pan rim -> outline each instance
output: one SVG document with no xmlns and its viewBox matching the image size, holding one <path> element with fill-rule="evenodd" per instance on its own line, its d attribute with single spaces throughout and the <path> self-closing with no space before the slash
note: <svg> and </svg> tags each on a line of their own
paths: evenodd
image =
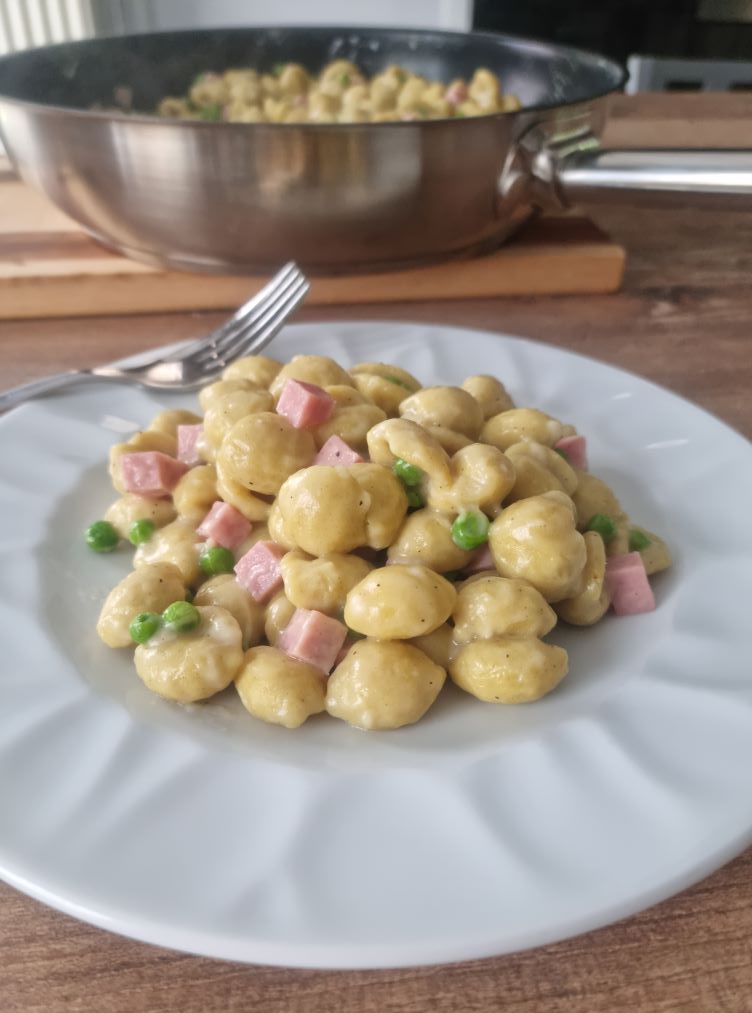
<svg viewBox="0 0 752 1013">
<path fill-rule="evenodd" d="M 371 25 L 308 25 L 301 23 L 293 25 L 235 26 L 112 35 L 54 44 L 0 56 L 0 72 L 7 64 L 26 59 L 30 53 L 38 55 L 61 49 L 83 49 L 105 43 L 206 35 L 214 33 L 257 32 L 268 34 L 301 32 L 317 35 L 378 32 L 380 36 L 393 36 L 487 41 L 495 44 L 509 42 L 517 48 L 542 55 L 568 56 L 597 62 L 614 75 L 614 81 L 600 89 L 567 101 L 546 101 L 523 106 L 519 109 L 491 113 L 468 117 L 443 117 L 425 120 L 394 120 L 375 122 L 337 123 L 248 123 L 175 119 L 139 112 L 130 113 L 113 109 L 85 109 L 74 106 L 49 103 L 9 95 L 0 88 L 0 108 L 5 104 L 33 110 L 39 114 L 60 115 L 98 122 L 123 123 L 189 129 L 195 128 L 249 132 L 302 130 L 311 134 L 334 131 L 401 129 L 431 129 L 450 124 L 466 129 L 468 124 L 505 120 L 515 117 L 567 109 L 598 100 L 622 90 L 630 74 L 623 64 L 597 51 L 510 33 L 479 31 L 461 32 L 435 29 L 387 28 Z"/>
</svg>

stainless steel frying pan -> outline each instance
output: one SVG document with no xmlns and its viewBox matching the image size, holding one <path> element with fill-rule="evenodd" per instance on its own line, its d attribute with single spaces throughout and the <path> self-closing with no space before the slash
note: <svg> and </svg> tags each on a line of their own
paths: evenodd
<svg viewBox="0 0 752 1013">
<path fill-rule="evenodd" d="M 95 40 L 17 53 L 0 60 L 0 134 L 19 172 L 98 239 L 128 255 L 152 264 L 210 272 L 241 273 L 272 267 L 292 257 L 312 271 L 365 269 L 439 259 L 493 246 L 515 231 L 539 207 L 565 208 L 582 199 L 629 197 L 660 202 L 720 202 L 752 207 L 752 153 L 745 151 L 603 151 L 598 144 L 609 95 L 623 86 L 624 69 L 606 58 L 580 50 L 498 35 L 332 28 L 285 28 L 178 32 Z M 147 115 L 163 95 L 183 93 L 198 72 L 245 65 L 265 70 L 282 61 L 296 61 L 314 70 L 337 57 L 350 58 L 371 75 L 392 61 L 432 78 L 448 81 L 484 65 L 499 73 L 505 90 L 521 97 L 522 111 L 465 119 L 348 125 L 242 124 L 165 121 Z M 139 115 L 92 111 L 92 105 L 112 106 L 115 92 L 130 86 Z"/>
</svg>

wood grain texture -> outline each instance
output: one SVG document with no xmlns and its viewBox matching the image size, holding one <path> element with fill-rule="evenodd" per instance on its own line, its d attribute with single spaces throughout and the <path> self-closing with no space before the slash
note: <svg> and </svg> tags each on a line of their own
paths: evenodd
<svg viewBox="0 0 752 1013">
<path fill-rule="evenodd" d="M 749 903 L 752 852 L 693 889 L 628 921 L 549 947 L 497 959 L 399 971 L 319 972 L 258 968 L 182 955 L 132 942 L 75 922 L 0 886 L 0 936 L 3 940 L 2 1007 L 5 1013 L 206 1013 L 210 1011 L 277 1013 L 333 1013 L 334 1009 L 362 1013 L 535 1013 L 644 1013 L 648 1011 L 735 1013 L 749 1010 L 752 907 Z"/>
<path fill-rule="evenodd" d="M 0 319 L 130 314 L 233 308 L 262 286 L 267 278 L 201 275 L 159 270 L 120 256 L 97 243 L 52 207 L 43 195 L 18 181 L 0 181 Z M 617 290 L 623 277 L 625 251 L 586 219 L 567 217 L 532 220 L 514 242 L 483 256 L 467 257 L 405 270 L 382 271 L 357 275 L 314 276 L 307 301 L 309 305 L 345 305 L 374 302 L 437 300 L 528 294 L 607 293 Z"/>
<path fill-rule="evenodd" d="M 538 950 L 491 960 L 401 971 L 322 973 L 247 967 L 168 952 L 109 935 L 47 909 L 7 887 L 0 887 L 0 1010 L 4 1013 L 207 1013 L 213 1011 L 400 1013 L 602 1013 L 749 1013 L 752 1009 L 752 850 L 703 882 L 647 912 L 602 930 Z M 612 296 L 518 298 L 459 302 L 366 305 L 345 309 L 307 308 L 302 319 L 370 318 L 423 320 L 502 330 L 581 352 L 636 372 L 694 400 L 752 437 L 752 215 L 687 211 L 657 212 L 623 208 L 597 212 L 598 221 L 629 250 L 624 290 Z M 9 385 L 56 370 L 103 361 L 162 342 L 200 334 L 222 317 L 214 313 L 81 320 L 0 322 L 0 385 Z M 686 143 L 702 138 L 705 121 L 712 136 L 720 133 L 718 123 L 727 118 L 726 140 L 734 141 L 740 124 L 752 111 L 751 98 L 706 96 L 619 98 L 612 127 L 634 145 L 651 143 L 656 123 L 669 122 Z"/>
</svg>

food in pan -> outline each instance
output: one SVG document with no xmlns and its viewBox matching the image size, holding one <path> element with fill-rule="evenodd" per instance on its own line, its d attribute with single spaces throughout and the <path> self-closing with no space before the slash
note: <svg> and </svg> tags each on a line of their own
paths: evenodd
<svg viewBox="0 0 752 1013">
<path fill-rule="evenodd" d="M 111 591 L 102 607 L 96 631 L 112 649 L 135 649 L 135 670 L 148 688 L 170 700 L 194 703 L 234 686 L 246 710 L 261 720 L 293 728 L 322 711 L 362 729 L 392 729 L 418 721 L 437 699 L 447 676 L 464 691 L 493 704 L 533 702 L 553 690 L 568 672 L 567 652 L 547 639 L 559 621 L 582 627 L 599 622 L 611 608 L 619 617 L 649 611 L 656 605 L 648 576 L 671 565 L 669 550 L 659 537 L 632 523 L 613 491 L 588 469 L 585 436 L 539 409 L 516 406 L 501 381 L 489 375 L 470 376 L 459 386 L 426 386 L 395 364 L 362 363 L 347 370 L 328 357 L 301 354 L 285 364 L 260 356 L 238 360 L 198 395 L 203 414 L 165 410 L 144 430 L 110 450 L 110 475 L 120 496 L 86 534 L 90 548 L 104 553 L 132 543 L 134 570 Z"/>
<path fill-rule="evenodd" d="M 233 69 L 220 73 L 203 73 L 198 76 L 185 96 L 163 98 L 156 111 L 163 117 L 235 122 L 342 123 L 420 120 L 454 117 L 472 117 L 519 109 L 520 104 L 515 95 L 503 95 L 498 76 L 488 69 L 478 68 L 468 82 L 460 77 L 448 83 L 432 81 L 393 64 L 370 78 L 349 60 L 340 59 L 327 64 L 319 74 L 313 75 L 297 63 L 277 64 L 270 73 L 260 73 L 253 69 Z"/>
</svg>

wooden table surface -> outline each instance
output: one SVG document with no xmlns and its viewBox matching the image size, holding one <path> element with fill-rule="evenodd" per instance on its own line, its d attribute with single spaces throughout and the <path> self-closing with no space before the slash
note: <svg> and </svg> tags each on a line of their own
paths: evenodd
<svg viewBox="0 0 752 1013">
<path fill-rule="evenodd" d="M 247 1010 L 328 1013 L 333 1009 L 392 1013 L 488 1011 L 503 1009 L 510 1013 L 680 1010 L 730 1013 L 752 1010 L 752 849 L 692 889 L 622 923 L 542 949 L 496 959 L 430 968 L 375 972 L 302 972 L 224 963 L 157 949 L 80 924 L 0 884 L 0 1010 L 46 1013 L 61 1011 L 198 1013 Z M 662 212 L 625 207 L 594 212 L 594 217 L 628 248 L 628 266 L 623 292 L 603 297 L 531 298 L 457 303 L 362 306 L 355 310 L 303 312 L 302 319 L 362 318 L 409 319 L 501 330 L 581 352 L 639 373 L 702 405 L 750 437 L 752 431 L 752 203 L 750 213 L 687 210 Z M 0 388 L 58 370 L 104 361 L 159 343 L 201 334 L 218 319 L 215 314 L 0 323 Z M 611 144 L 752 146 L 752 97 L 703 96 L 618 98 L 608 133 Z"/>
</svg>

